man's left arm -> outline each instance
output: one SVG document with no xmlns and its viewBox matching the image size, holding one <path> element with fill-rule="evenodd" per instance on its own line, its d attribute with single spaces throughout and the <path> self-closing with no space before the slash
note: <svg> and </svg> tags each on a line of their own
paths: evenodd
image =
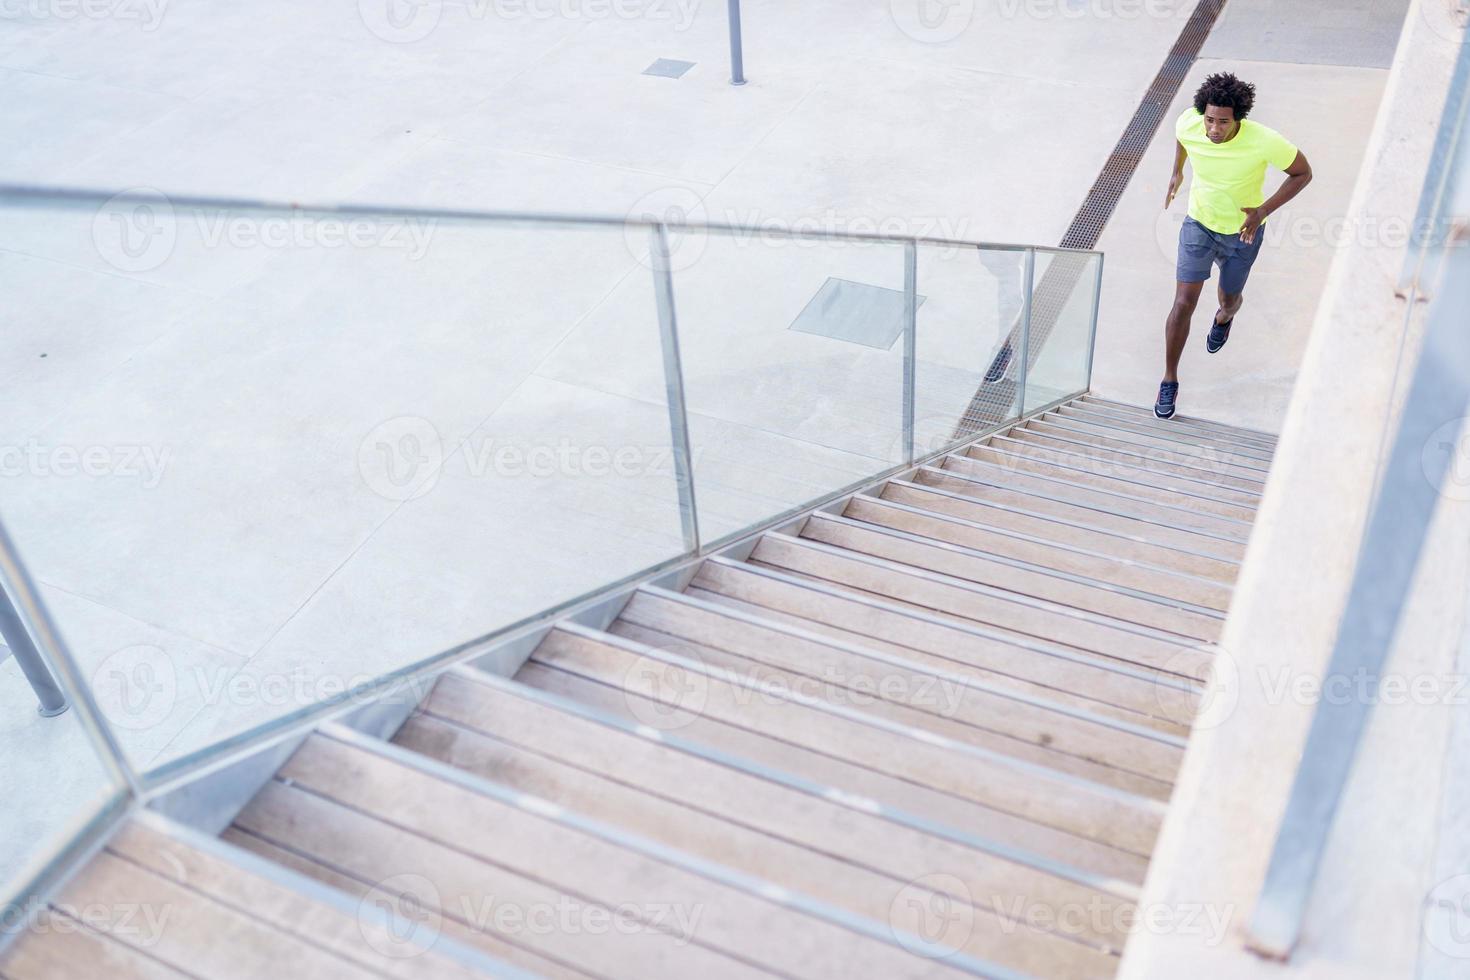
<svg viewBox="0 0 1470 980">
<path fill-rule="evenodd" d="M 1287 178 L 1274 194 L 1258 207 L 1240 209 L 1247 214 L 1240 233 L 1241 239 L 1247 243 L 1253 242 L 1256 231 L 1265 218 L 1283 206 L 1298 194 L 1312 179 L 1312 171 L 1306 156 L 1298 150 L 1292 162 L 1285 170 Z"/>
</svg>

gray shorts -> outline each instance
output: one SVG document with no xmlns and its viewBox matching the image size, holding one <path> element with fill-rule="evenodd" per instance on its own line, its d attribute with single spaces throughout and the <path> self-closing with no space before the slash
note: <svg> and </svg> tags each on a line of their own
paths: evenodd
<svg viewBox="0 0 1470 980">
<path fill-rule="evenodd" d="M 1264 241 L 1264 228 L 1258 228 L 1253 242 L 1248 244 L 1242 241 L 1239 234 L 1222 234 L 1210 230 L 1191 217 L 1187 217 L 1180 229 L 1176 270 L 1176 281 L 1190 283 L 1209 280 L 1212 263 L 1220 266 L 1220 288 L 1225 294 L 1234 295 L 1242 292 L 1251 267 Z"/>
</svg>

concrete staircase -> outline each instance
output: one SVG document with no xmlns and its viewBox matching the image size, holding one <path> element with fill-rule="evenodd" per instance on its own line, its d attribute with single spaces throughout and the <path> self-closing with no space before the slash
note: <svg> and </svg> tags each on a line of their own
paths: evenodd
<svg viewBox="0 0 1470 980">
<path fill-rule="evenodd" d="M 389 742 L 337 724 L 317 729 L 217 838 L 146 813 L 134 818 L 53 900 L 44 922 L 0 959 L 4 978 L 514 976 L 635 978 L 1108 977 L 1116 970 L 1275 445 L 1270 435 L 1083 397 L 779 529 L 738 553 L 705 558 L 681 590 L 643 585 L 603 630 L 566 620 L 553 627 L 511 679 L 462 665 L 447 672 Z M 142 913 L 126 925 L 84 910 L 130 905 L 167 913 L 155 930 Z"/>
</svg>

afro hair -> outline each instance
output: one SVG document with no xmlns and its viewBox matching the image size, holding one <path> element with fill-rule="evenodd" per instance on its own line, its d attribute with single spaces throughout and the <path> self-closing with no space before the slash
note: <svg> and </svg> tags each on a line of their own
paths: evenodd
<svg viewBox="0 0 1470 980">
<path fill-rule="evenodd" d="M 1232 73 L 1222 72 L 1209 75 L 1196 92 L 1194 98 L 1194 106 L 1198 112 L 1203 113 L 1207 105 L 1214 105 L 1221 108 L 1232 108 L 1235 120 L 1242 120 L 1247 116 L 1254 104 L 1255 86 L 1239 79 Z"/>
</svg>

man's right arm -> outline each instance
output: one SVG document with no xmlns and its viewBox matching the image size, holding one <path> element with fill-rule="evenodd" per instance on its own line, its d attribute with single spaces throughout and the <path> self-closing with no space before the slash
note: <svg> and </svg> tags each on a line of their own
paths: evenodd
<svg viewBox="0 0 1470 980">
<path fill-rule="evenodd" d="M 1187 154 L 1184 145 L 1176 139 L 1176 152 L 1171 175 L 1168 186 L 1164 208 L 1168 209 L 1182 184 L 1183 178 L 1183 169 Z"/>
</svg>

